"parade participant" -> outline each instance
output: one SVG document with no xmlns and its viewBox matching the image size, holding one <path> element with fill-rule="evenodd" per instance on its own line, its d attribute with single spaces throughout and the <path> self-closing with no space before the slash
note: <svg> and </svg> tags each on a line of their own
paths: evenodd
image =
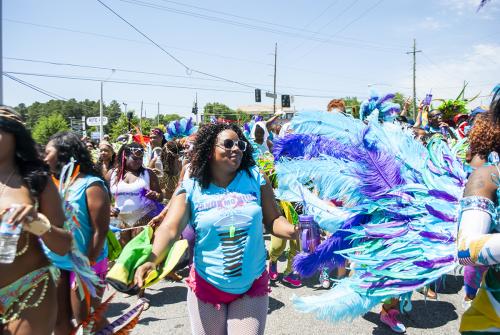
<svg viewBox="0 0 500 335">
<path fill-rule="evenodd" d="M 453 130 L 443 119 L 443 113 L 436 109 L 432 109 L 428 114 L 428 124 L 425 130 L 432 134 L 441 134 L 445 139 L 449 138 L 457 140 L 457 137 Z"/>
<path fill-rule="evenodd" d="M 150 140 L 145 149 L 144 162 L 144 166 L 153 169 L 155 168 L 156 157 L 161 155 L 161 151 L 167 141 L 164 136 L 164 132 L 159 128 L 153 128 L 150 133 L 149 138 Z"/>
<path fill-rule="evenodd" d="M 263 225 L 273 234 L 286 239 L 296 238 L 296 230 L 280 215 L 269 180 L 261 175 L 252 157 L 252 149 L 237 124 L 205 124 L 199 131 L 193 150 L 190 168 L 190 179 L 185 180 L 171 204 L 167 216 L 155 233 L 152 254 L 148 262 L 137 269 L 135 278 L 138 285 L 143 287 L 145 278 L 164 258 L 167 251 L 187 224 L 193 225 L 196 236 L 194 262 L 188 282 L 189 289 L 187 298 L 192 330 L 193 334 L 239 334 L 244 330 L 246 334 L 264 334 L 268 304 L 268 275 L 266 270 Z"/>
<path fill-rule="evenodd" d="M 153 171 L 144 167 L 143 164 L 144 148 L 136 142 L 122 146 L 117 155 L 116 167 L 107 173 L 106 178 L 110 187 L 111 194 L 114 198 L 115 205 L 112 209 L 113 215 L 117 216 L 122 222 L 122 228 L 139 227 L 145 225 L 156 215 L 157 203 L 162 201 L 162 196 L 158 178 Z M 120 233 L 120 242 L 124 245 L 128 243 L 132 237 L 138 234 L 141 230 L 127 230 Z"/>
<path fill-rule="evenodd" d="M 18 114 L 10 107 L 0 106 L 0 180 L 0 219 L 2 227 L 0 257 L 0 333 L 22 335 L 35 334 L 51 334 L 55 326 L 57 315 L 56 283 L 59 271 L 51 265 L 41 248 L 42 242 L 55 253 L 63 255 L 70 249 L 72 239 L 70 233 L 63 230 L 64 215 L 57 190 L 49 176 L 47 167 L 40 158 L 35 148 L 35 143 Z M 7 224 L 22 226 L 17 245 L 10 253 L 6 250 L 8 243 L 4 234 Z"/>
<path fill-rule="evenodd" d="M 158 175 L 160 186 L 164 196 L 164 200 L 169 201 L 178 185 L 180 172 L 181 172 L 182 164 L 180 157 L 181 150 L 180 149 L 180 144 L 176 141 L 168 141 L 162 148 L 160 155 L 152 158 L 149 167 Z M 161 164 L 156 163 L 161 159 Z M 162 171 L 157 170 L 162 168 Z"/>
<path fill-rule="evenodd" d="M 477 141 L 471 142 L 471 149 L 477 152 L 482 156 L 488 155 L 489 163 L 473 172 L 468 181 L 460 205 L 459 226 L 457 242 L 458 248 L 458 259 L 461 264 L 466 266 L 487 267 L 486 274 L 482 276 L 482 281 L 473 300 L 469 309 L 464 313 L 460 326 L 460 333 L 465 334 L 488 334 L 500 332 L 500 311 L 498 307 L 500 303 L 500 238 L 498 222 L 498 215 L 500 207 L 500 160 L 498 154 L 500 150 L 500 99 L 494 97 L 489 114 L 485 115 L 483 120 L 490 123 L 488 134 Z M 481 121 L 477 119 L 470 135 L 475 141 L 476 132 L 475 127 L 481 127 Z M 482 132 L 478 128 L 477 133 Z"/>
<path fill-rule="evenodd" d="M 254 124 L 250 134 L 251 139 L 255 145 L 254 149 L 257 156 L 259 156 L 269 152 L 272 150 L 272 143 L 269 139 L 269 132 L 266 125 L 266 122 L 260 121 Z"/>
<path fill-rule="evenodd" d="M 99 144 L 99 154 L 98 167 L 100 170 L 102 175 L 105 176 L 108 172 L 108 171 L 112 169 L 115 161 L 116 155 L 114 151 L 113 146 L 107 141 L 101 141 Z"/>
<path fill-rule="evenodd" d="M 45 159 L 56 181 L 60 178 L 64 166 L 73 161 L 75 162 L 75 168 L 70 180 L 70 184 L 66 190 L 65 207 L 71 207 L 79 226 L 79 232 L 74 235 L 76 244 L 80 252 L 87 256 L 96 275 L 104 282 L 107 269 L 107 259 L 108 249 L 106 241 L 106 237 L 109 227 L 109 215 L 110 201 L 107 189 L 100 170 L 94 165 L 84 143 L 72 132 L 61 132 L 51 137 L 45 149 Z M 75 318 L 78 324 L 88 318 L 91 312 L 88 308 L 87 301 L 78 296 L 80 289 L 74 273 L 66 271 L 61 271 L 61 277 L 57 286 L 58 298 L 58 317 L 55 334 L 69 334 L 73 328 L 71 319 Z M 90 306 L 94 310 L 100 306 L 104 287 L 97 288 L 96 296 L 90 299 Z M 96 328 L 100 329 L 106 325 L 106 319 L 97 320 Z"/>
<path fill-rule="evenodd" d="M 343 99 L 334 99 L 330 101 L 327 106 L 327 111 L 330 112 L 336 112 L 345 113 L 345 103 Z"/>
</svg>

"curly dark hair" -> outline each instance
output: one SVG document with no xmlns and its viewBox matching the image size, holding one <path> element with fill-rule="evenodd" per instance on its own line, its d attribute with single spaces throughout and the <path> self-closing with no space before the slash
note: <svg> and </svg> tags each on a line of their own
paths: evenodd
<svg viewBox="0 0 500 335">
<path fill-rule="evenodd" d="M 139 148 L 144 149 L 144 147 L 136 142 L 132 142 L 132 143 L 121 146 L 121 147 L 116 155 L 116 159 L 114 165 L 115 166 L 117 170 L 116 177 L 114 183 L 118 183 L 124 177 L 126 170 L 126 165 L 125 160 L 130 154 L 130 149 L 135 148 Z M 139 174 L 141 174 L 145 171 L 145 167 L 141 166 L 139 170 Z"/>
<path fill-rule="evenodd" d="M 12 134 L 15 140 L 15 163 L 24 182 L 27 186 L 32 197 L 36 199 L 38 198 L 45 188 L 49 179 L 49 167 L 44 163 L 37 150 L 37 146 L 29 131 L 22 123 L 0 116 L 0 130 Z M 6 111 L 17 115 L 13 109 L 9 107 L 1 106 L 1 108 Z"/>
<path fill-rule="evenodd" d="M 470 143 L 470 152 L 471 158 L 478 155 L 483 159 L 487 159 L 488 155 L 493 151 L 500 153 L 500 124 L 493 123 L 491 117 L 491 111 L 477 116 L 474 122 L 474 124 L 468 136 Z"/>
<path fill-rule="evenodd" d="M 56 175 L 59 176 L 64 165 L 68 164 L 73 157 L 78 165 L 79 163 L 81 173 L 98 177 L 103 179 L 101 171 L 93 162 L 90 153 L 85 145 L 75 133 L 69 132 L 59 132 L 51 137 L 49 140 L 49 145 L 53 146 L 57 151 L 57 160 Z"/>
<path fill-rule="evenodd" d="M 170 176 L 175 175 L 179 173 L 178 169 L 176 167 L 176 163 L 178 162 L 181 151 L 181 144 L 176 141 L 169 141 L 163 146 L 162 153 L 162 162 L 164 166 L 165 172 Z"/>
<path fill-rule="evenodd" d="M 253 148 L 249 141 L 247 140 L 242 131 L 236 124 L 222 123 L 215 124 L 207 124 L 201 127 L 198 132 L 191 156 L 190 175 L 201 184 L 202 188 L 207 188 L 212 180 L 210 168 L 211 157 L 215 144 L 217 138 L 220 133 L 226 130 L 231 130 L 235 132 L 241 140 L 247 142 L 247 148 L 243 155 L 241 163 L 237 171 L 245 170 L 250 174 L 249 168 L 256 165 L 256 164 L 253 158 Z"/>
</svg>

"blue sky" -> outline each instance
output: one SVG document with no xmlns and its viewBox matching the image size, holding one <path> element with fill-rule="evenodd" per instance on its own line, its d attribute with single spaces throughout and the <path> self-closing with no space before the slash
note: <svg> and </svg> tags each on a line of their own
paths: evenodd
<svg viewBox="0 0 500 335">
<path fill-rule="evenodd" d="M 154 115 L 159 101 L 161 112 L 188 115 L 197 91 L 200 107 L 209 102 L 222 102 L 233 108 L 254 103 L 253 87 L 272 90 L 274 43 L 278 44 L 277 89 L 279 93 L 295 95 L 294 104 L 296 108 L 324 108 L 330 98 L 348 96 L 366 98 L 372 86 L 381 93 L 400 91 L 411 94 L 411 56 L 405 53 L 411 50 L 414 37 L 421 53 L 417 54 L 417 96 L 421 98 L 431 89 L 435 97 L 449 98 L 457 95 L 465 79 L 469 83 L 467 95 L 471 96 L 481 92 L 482 97 L 477 103 L 488 103 L 488 93 L 500 80 L 500 1 L 493 0 L 477 14 L 478 0 L 310 0 L 240 1 L 101 0 L 166 49 L 189 68 L 244 83 L 247 87 L 195 73 L 191 73 L 94 0 L 3 0 L 3 71 L 116 81 L 137 82 L 162 86 L 131 85 L 108 82 L 104 83 L 104 101 L 115 99 L 138 111 L 142 100 L 148 115 Z M 100 92 L 99 82 L 12 74 L 18 78 L 65 98 L 98 99 Z M 4 77 L 4 102 L 10 105 L 52 99 Z M 17 58 L 108 68 L 100 69 L 55 65 L 10 59 Z M 265 98 L 263 103 L 270 104 L 273 100 Z M 148 72 L 157 74 L 135 73 L 130 71 Z M 175 88 L 166 86 L 180 86 L 189 88 Z"/>
</svg>

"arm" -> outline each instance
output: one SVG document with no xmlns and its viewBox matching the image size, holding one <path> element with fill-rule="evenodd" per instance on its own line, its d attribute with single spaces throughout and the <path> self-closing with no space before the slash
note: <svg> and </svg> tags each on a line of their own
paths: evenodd
<svg viewBox="0 0 500 335">
<path fill-rule="evenodd" d="M 149 198 L 156 201 L 161 202 L 163 198 L 162 192 L 160 187 L 159 180 L 155 173 L 151 170 L 147 169 L 148 174 L 149 172 L 150 180 L 150 191 L 145 196 Z M 157 194 L 153 194 L 152 191 L 156 193 Z"/>
<path fill-rule="evenodd" d="M 277 237 L 285 239 L 297 239 L 297 233 L 295 229 L 295 226 L 288 222 L 285 217 L 282 216 L 280 211 L 277 205 L 274 195 L 270 182 L 266 176 L 264 176 L 266 183 L 265 185 L 261 186 L 261 200 L 262 204 L 263 216 L 263 222 L 267 230 Z"/>
<path fill-rule="evenodd" d="M 72 239 L 71 233 L 67 231 L 63 228 L 65 217 L 61 204 L 62 202 L 56 187 L 50 179 L 40 197 L 39 206 L 39 211 L 47 217 L 51 224 L 51 229 L 43 235 L 41 237 L 43 241 L 49 249 L 60 255 L 64 255 L 71 249 Z"/>
<path fill-rule="evenodd" d="M 189 222 L 190 216 L 188 205 L 186 201 L 186 194 L 184 190 L 184 193 L 174 196 L 171 201 L 172 202 L 171 207 L 172 210 L 168 211 L 166 217 L 156 231 L 154 237 L 152 252 L 147 262 L 138 268 L 135 275 L 135 283 L 141 288 L 144 284 L 144 280 L 149 272 L 156 268 L 164 259 L 166 256 L 168 251 L 175 241 L 179 238 L 180 234 Z"/>
<path fill-rule="evenodd" d="M 283 114 L 281 113 L 276 113 L 276 114 L 271 117 L 271 118 L 266 121 L 266 127 L 268 131 L 271 131 L 271 127 L 274 122 L 275 121 Z"/>
<path fill-rule="evenodd" d="M 412 126 L 415 128 L 420 128 L 422 124 L 422 117 L 423 109 L 428 107 L 426 106 L 422 106 L 422 101 L 418 109 L 418 112 L 416 117 L 415 124 Z"/>
<path fill-rule="evenodd" d="M 492 200 L 495 199 L 496 186 L 492 180 L 492 173 L 498 178 L 498 174 L 495 167 L 483 167 L 473 172 L 468 181 L 466 186 L 464 197 L 461 201 L 461 209 L 459 221 L 458 242 L 458 258 L 461 265 L 491 265 L 500 263 L 500 234 L 491 234 L 492 217 L 495 212 L 495 206 Z M 479 201 L 481 206 L 475 205 Z"/>
<path fill-rule="evenodd" d="M 87 206 L 89 214 L 89 219 L 92 229 L 92 239 L 87 251 L 87 255 L 91 263 L 96 261 L 102 250 L 105 242 L 107 233 L 109 229 L 110 213 L 109 209 L 110 207 L 110 199 L 105 189 L 98 183 L 94 183 L 87 188 L 86 192 L 87 202 Z"/>
</svg>

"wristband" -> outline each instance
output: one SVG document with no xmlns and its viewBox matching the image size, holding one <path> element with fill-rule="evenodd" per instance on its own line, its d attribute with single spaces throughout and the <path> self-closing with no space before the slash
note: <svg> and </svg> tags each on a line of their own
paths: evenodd
<svg viewBox="0 0 500 335">
<path fill-rule="evenodd" d="M 50 222 L 46 216 L 40 213 L 39 213 L 37 219 L 23 224 L 23 228 L 24 230 L 33 234 L 39 237 L 43 235 L 51 229 L 51 225 Z"/>
</svg>

